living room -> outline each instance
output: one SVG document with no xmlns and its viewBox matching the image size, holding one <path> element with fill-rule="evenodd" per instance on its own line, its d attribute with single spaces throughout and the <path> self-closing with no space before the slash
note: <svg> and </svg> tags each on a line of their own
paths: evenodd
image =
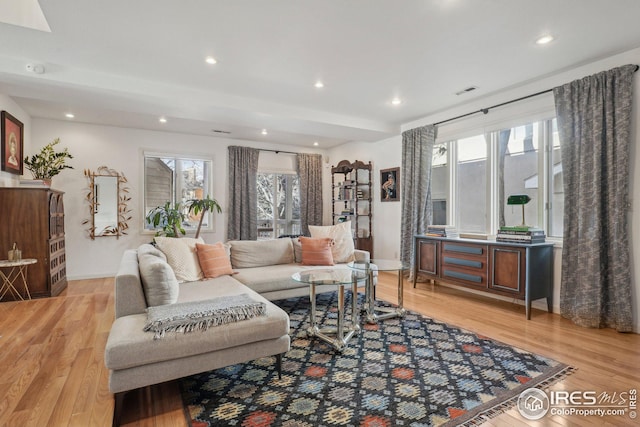
<svg viewBox="0 0 640 427">
<path fill-rule="evenodd" d="M 167 112 L 164 99 L 155 108 L 147 96 L 133 102 L 133 111 L 124 110 L 115 118 L 95 119 L 101 114 L 112 113 L 116 104 L 111 88 L 97 84 L 88 91 L 88 98 L 105 96 L 100 108 L 80 99 L 75 104 L 38 97 L 34 92 L 45 91 L 42 80 L 49 79 L 51 93 L 59 96 L 66 90 L 75 95 L 77 89 L 70 82 L 71 76 L 56 77 L 57 62 L 40 59 L 36 50 L 19 55 L 12 52 L 3 53 L 0 81 L 0 109 L 10 113 L 24 125 L 23 157 L 34 153 L 55 138 L 60 138 L 62 147 L 67 147 L 74 157 L 69 163 L 75 168 L 55 176 L 52 187 L 65 193 L 66 262 L 70 296 L 82 292 L 77 286 L 88 283 L 101 288 L 103 279 L 111 280 L 116 273 L 124 251 L 148 242 L 153 233 L 143 233 L 143 216 L 141 212 L 143 156 L 145 152 L 154 152 L 205 156 L 213 161 L 212 196 L 222 203 L 223 213 L 213 215 L 213 227 L 203 234 L 208 244 L 226 240 L 226 210 L 229 197 L 227 185 L 227 147 L 237 145 L 281 152 L 260 152 L 260 167 L 264 170 L 293 170 L 291 152 L 317 153 L 323 156 L 323 174 L 324 224 L 331 224 L 331 167 L 343 160 L 372 162 L 374 184 L 379 185 L 380 171 L 402 165 L 402 132 L 438 122 L 547 90 L 587 76 L 628 64 L 640 64 L 640 39 L 630 30 L 629 39 L 606 50 L 606 46 L 589 54 L 589 43 L 574 45 L 585 51 L 581 60 L 562 66 L 550 66 L 545 72 L 488 90 L 478 83 L 479 77 L 466 75 L 460 87 L 448 87 L 450 93 L 467 85 L 478 85 L 477 96 L 471 93 L 423 110 L 420 114 L 404 116 L 388 129 L 388 123 L 368 126 L 356 122 L 355 116 L 312 122 L 301 106 L 288 118 L 280 110 L 273 109 L 274 127 L 267 137 L 211 136 L 211 129 L 222 126 L 208 114 L 220 107 L 217 103 L 203 104 L 204 95 L 191 88 L 195 106 L 176 108 L 175 119 Z M 116 169 L 129 179 L 132 215 L 127 234 L 118 238 L 90 239 L 82 223 L 88 218 L 88 207 L 84 196 L 87 184 L 83 169 L 95 170 L 104 165 Z M 510 299 L 486 300 L 455 289 L 420 284 L 417 291 L 407 290 L 407 307 L 425 305 L 428 298 L 445 299 L 444 305 L 457 304 L 470 310 L 469 318 L 450 318 L 444 307 L 432 307 L 426 315 L 505 341 L 520 332 L 509 329 L 501 330 L 492 325 L 483 330 L 473 311 L 486 307 L 497 310 L 524 317 L 521 302 Z M 548 93 L 438 126 L 437 143 L 507 124 L 520 125 L 522 120 L 554 117 L 555 111 L 553 93 Z M 385 203 L 376 193 L 372 202 L 375 258 L 398 259 L 401 248 L 401 203 Z M 633 355 L 625 359 L 631 364 L 638 359 L 636 334 L 640 331 L 640 295 L 636 283 L 640 273 L 640 240 L 630 237 L 631 257 L 633 334 L 620 335 L 620 345 Z M 631 128 L 629 196 L 631 203 L 640 199 L 640 187 L 636 174 L 640 167 L 640 152 L 633 143 L 640 131 L 639 95 L 637 89 L 633 93 Z M 553 316 L 536 325 L 536 334 L 560 321 L 562 238 L 554 242 Z M 206 124 L 208 135 L 199 130 L 177 130 L 156 122 L 159 115 L 165 115 L 169 126 L 187 116 L 195 122 Z M 317 146 L 299 129 L 305 121 L 315 127 L 328 123 Z M 20 36 L 31 30 L 0 23 L 0 29 L 14 45 L 20 45 Z M 19 176 L 2 171 L 0 175 L 0 187 L 19 186 Z M 593 333 L 590 339 L 617 343 L 616 333 L 603 339 L 596 331 L 572 329 L 570 333 L 578 335 Z M 633 15 L 638 6 L 626 2 L 613 8 L 617 16 Z M 261 110 L 238 105 L 243 99 L 232 100 L 228 94 L 216 93 L 253 117 Z M 631 231 L 640 227 L 640 214 L 631 205 L 628 218 Z M 76 118 L 53 117 L 46 106 L 62 111 L 73 109 Z M 285 139 L 276 137 L 287 128 L 281 123 L 279 130 L 275 123 L 298 119 Z M 41 76 L 25 70 L 25 64 L 43 63 L 45 71 Z M 394 303 L 393 280 L 390 286 L 379 295 Z M 539 301 L 533 304 L 539 315 L 546 311 L 546 304 Z M 76 69 L 79 86 L 84 86 L 86 76 Z M 604 350 L 593 357 L 607 359 L 614 356 Z M 615 385 L 638 382 L 630 372 L 629 377 Z M 83 107 L 95 114 L 91 119 L 83 118 Z M 543 346 L 532 345 L 527 350 L 543 353 Z M 607 2 L 593 2 L 589 5 L 599 10 Z M 53 5 L 41 2 L 47 16 Z M 596 376 L 606 377 L 610 373 L 594 370 Z M 304 144 L 289 143 L 296 138 L 304 139 Z M 189 110 L 197 110 L 198 105 L 204 109 L 189 116 Z M 515 414 L 509 421 L 523 423 Z M 251 122 L 258 131 L 267 127 Z M 8 310 L 8 304 L 2 302 L 0 310 Z M 398 107 L 385 104 L 389 112 Z M 131 90 L 139 95 L 146 88 Z M 58 31 L 53 20 L 50 31 Z M 564 41 L 560 38 L 553 43 L 559 45 Z M 31 178 L 25 169 L 23 178 Z M 568 422 L 580 422 L 568 416 Z M 509 344 L 523 346 L 522 341 Z M 617 26 L 610 23 L 609 32 Z M 256 101 L 244 99 L 248 105 Z M 37 308 L 44 310 L 41 300 Z M 501 73 L 498 67 L 490 72 Z M 639 81 L 635 73 L 634 86 Z M 562 323 L 559 329 L 570 327 Z M 262 89 L 254 87 L 257 95 Z M 182 94 L 179 101 L 189 97 Z M 4 252 L 12 248 L 0 248 Z"/>
</svg>

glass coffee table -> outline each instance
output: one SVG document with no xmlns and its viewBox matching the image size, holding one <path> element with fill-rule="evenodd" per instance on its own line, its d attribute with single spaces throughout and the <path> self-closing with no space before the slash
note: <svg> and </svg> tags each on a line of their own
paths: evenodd
<svg viewBox="0 0 640 427">
<path fill-rule="evenodd" d="M 292 275 L 292 279 L 298 282 L 309 284 L 311 309 L 309 321 L 310 325 L 306 332 L 308 336 L 315 336 L 330 344 L 339 351 L 343 351 L 347 344 L 354 334 L 358 333 L 360 329 L 357 305 L 357 284 L 367 279 L 364 271 L 337 269 L 317 269 L 298 272 Z M 316 305 L 316 287 L 327 285 L 338 286 L 338 294 L 337 325 L 319 328 L 315 319 Z M 345 288 L 351 284 L 351 321 L 345 325 Z"/>
<path fill-rule="evenodd" d="M 400 261 L 396 260 L 378 259 L 367 262 L 356 261 L 348 263 L 348 266 L 355 271 L 361 271 L 366 273 L 366 300 L 365 304 L 366 316 L 367 323 L 374 323 L 380 320 L 395 317 L 403 317 L 407 311 L 403 307 L 403 281 L 402 274 L 408 267 Z M 387 308 L 389 307 L 376 307 L 373 274 L 375 270 L 388 272 L 397 271 L 398 277 L 398 302 L 397 307 Z"/>
</svg>

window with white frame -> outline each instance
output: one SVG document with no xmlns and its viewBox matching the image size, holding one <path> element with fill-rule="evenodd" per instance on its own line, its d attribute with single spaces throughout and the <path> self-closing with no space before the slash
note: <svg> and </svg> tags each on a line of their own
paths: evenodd
<svg viewBox="0 0 640 427">
<path fill-rule="evenodd" d="M 297 235 L 301 233 L 300 216 L 300 202 L 299 179 L 298 174 L 259 172 L 257 176 L 258 208 L 258 239 L 265 239 L 277 238 L 284 235 Z"/>
<path fill-rule="evenodd" d="M 159 206 L 163 206 L 169 201 L 172 207 L 178 206 L 186 218 L 182 225 L 186 231 L 196 231 L 201 214 L 195 215 L 188 213 L 188 201 L 192 199 L 201 199 L 207 197 L 215 198 L 212 193 L 212 175 L 213 163 L 212 159 L 184 156 L 171 155 L 162 153 L 144 153 L 144 209 L 143 214 L 145 218 L 149 211 Z M 208 211 L 202 223 L 202 230 L 212 230 L 212 214 Z M 147 223 L 143 218 L 146 230 L 153 230 L 153 225 Z"/>
<path fill-rule="evenodd" d="M 543 228 L 548 237 L 562 237 L 563 207 L 563 190 L 560 145 L 555 118 L 525 123 L 521 125 L 507 127 L 490 132 L 479 132 L 474 136 L 450 140 L 444 142 L 438 141 L 434 148 L 432 175 L 432 192 L 434 223 L 455 225 L 460 232 L 495 234 L 501 225 L 518 225 L 522 223 L 523 212 L 521 206 L 509 206 L 506 201 L 510 195 L 521 194 L 528 195 L 532 200 L 524 206 L 525 225 Z"/>
</svg>

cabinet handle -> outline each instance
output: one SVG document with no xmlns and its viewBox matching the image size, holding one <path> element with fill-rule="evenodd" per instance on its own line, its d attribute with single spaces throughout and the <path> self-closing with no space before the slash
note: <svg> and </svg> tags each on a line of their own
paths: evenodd
<svg viewBox="0 0 640 427">
<path fill-rule="evenodd" d="M 482 262 L 478 261 L 474 261 L 455 258 L 449 257 L 444 257 L 444 262 L 450 264 L 458 265 L 467 267 L 478 268 L 482 268 Z"/>
<path fill-rule="evenodd" d="M 482 277 L 474 275 L 458 272 L 456 271 L 444 270 L 443 274 L 446 276 L 464 280 L 473 282 L 477 283 L 481 283 L 482 281 Z"/>
<path fill-rule="evenodd" d="M 480 255 L 483 254 L 483 247 L 471 247 L 458 245 L 446 244 L 444 246 L 444 250 L 447 251 L 464 253 L 471 254 L 476 254 Z"/>
</svg>

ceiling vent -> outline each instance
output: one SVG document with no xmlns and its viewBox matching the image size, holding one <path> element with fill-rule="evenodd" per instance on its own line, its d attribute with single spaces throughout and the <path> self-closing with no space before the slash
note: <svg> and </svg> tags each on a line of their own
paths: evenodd
<svg viewBox="0 0 640 427">
<path fill-rule="evenodd" d="M 212 132 L 222 134 L 228 134 L 232 133 L 230 131 L 226 131 L 217 129 L 212 129 Z"/>
<path fill-rule="evenodd" d="M 470 86 L 462 90 L 455 93 L 458 96 L 475 90 L 479 88 L 475 86 Z"/>
</svg>

